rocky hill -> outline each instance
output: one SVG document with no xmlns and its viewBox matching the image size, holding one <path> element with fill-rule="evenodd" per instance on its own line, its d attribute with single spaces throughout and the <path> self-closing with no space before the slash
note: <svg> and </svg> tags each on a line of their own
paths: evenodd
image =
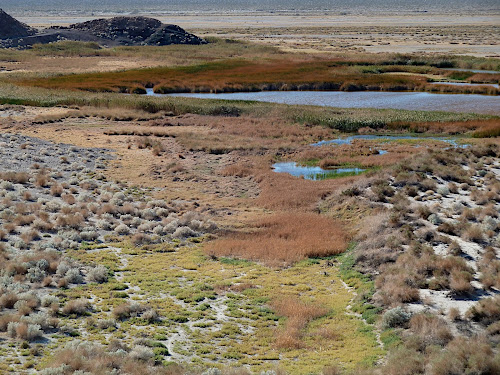
<svg viewBox="0 0 500 375">
<path fill-rule="evenodd" d="M 4 39 L 29 36 L 35 34 L 35 30 L 24 24 L 15 19 L 1 9 L 0 10 L 0 39 Z"/>
<path fill-rule="evenodd" d="M 166 25 L 155 19 L 146 17 L 116 17 L 108 19 L 98 19 L 71 25 L 67 27 L 52 27 L 37 33 L 5 13 L 1 12 L 0 17 L 4 16 L 6 21 L 0 18 L 0 47 L 27 48 L 36 43 L 44 44 L 63 40 L 86 41 L 93 41 L 107 47 L 123 45 L 151 45 L 160 46 L 174 44 L 192 44 L 197 45 L 207 43 L 202 39 L 188 32 L 176 25 Z M 5 29 L 5 34 L 1 31 Z"/>
<path fill-rule="evenodd" d="M 199 38 L 192 34 L 188 33 L 183 29 L 175 25 L 164 25 L 158 20 L 146 17 L 116 17 L 109 19 L 99 19 L 77 24 L 70 25 L 69 29 L 83 31 L 101 39 L 113 41 L 121 45 L 135 45 L 139 44 L 148 45 L 191 44 L 201 44 L 205 43 L 203 39 Z"/>
</svg>

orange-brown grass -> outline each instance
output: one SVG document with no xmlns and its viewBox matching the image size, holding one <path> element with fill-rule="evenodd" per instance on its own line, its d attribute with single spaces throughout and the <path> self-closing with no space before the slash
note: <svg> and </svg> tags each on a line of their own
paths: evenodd
<svg viewBox="0 0 500 375">
<path fill-rule="evenodd" d="M 335 66 L 332 61 L 306 61 L 296 58 L 285 60 L 259 61 L 227 60 L 186 67 L 162 67 L 103 73 L 92 73 L 25 80 L 22 84 L 55 89 L 70 89 L 77 90 L 127 92 L 131 87 L 151 85 L 155 85 L 155 91 L 164 92 L 183 92 L 234 91 L 251 90 L 255 88 L 271 90 L 284 89 L 292 90 L 303 89 L 344 90 L 389 89 L 412 89 L 425 85 L 425 78 L 414 76 L 384 75 L 368 73 L 360 73 L 356 70 Z"/>
<path fill-rule="evenodd" d="M 498 119 L 493 119 L 487 122 L 485 121 L 483 125 L 478 128 L 473 134 L 474 137 L 479 138 L 486 138 L 499 137 L 500 135 L 500 120 Z"/>
<path fill-rule="evenodd" d="M 303 335 L 303 331 L 307 324 L 311 321 L 325 315 L 328 311 L 324 308 L 310 304 L 306 304 L 293 297 L 288 297 L 277 300 L 272 303 L 272 307 L 279 316 L 283 316 L 287 318 L 284 328 L 277 333 L 276 340 L 276 346 L 280 348 L 297 349 L 302 348 L 304 344 L 301 339 Z"/>
<path fill-rule="evenodd" d="M 244 177 L 252 175 L 252 168 L 250 165 L 246 164 L 239 163 L 237 164 L 230 165 L 221 170 L 221 175 L 226 176 L 231 176 Z"/>
<path fill-rule="evenodd" d="M 396 122 L 387 124 L 387 129 L 396 130 L 406 129 L 410 131 L 419 133 L 424 132 L 438 133 L 455 134 L 460 134 L 473 131 L 476 137 L 481 137 L 496 136 L 494 135 L 487 135 L 487 133 L 495 130 L 498 132 L 500 128 L 500 119 L 496 118 L 491 118 L 489 119 L 475 119 L 467 121 L 438 122 L 425 122 L 403 123 Z M 481 132 L 485 132 L 485 135 L 481 135 Z"/>
<path fill-rule="evenodd" d="M 261 261 L 271 265 L 287 265 L 308 257 L 323 257 L 342 253 L 347 247 L 347 237 L 345 231 L 340 223 L 332 219 L 312 213 L 303 213 L 291 212 L 289 213 L 281 213 L 258 221 L 253 224 L 250 231 L 241 233 L 235 233 L 215 241 L 207 246 L 207 252 L 217 256 L 228 256 Z"/>
<path fill-rule="evenodd" d="M 267 172 L 269 173 L 263 173 L 257 176 L 261 193 L 257 199 L 257 203 L 266 208 L 278 210 L 286 210 L 290 209 L 307 210 L 313 209 L 318 202 L 343 186 L 347 183 L 353 181 L 356 177 L 349 177 L 319 181 L 313 181 L 299 178 L 283 173 Z"/>
</svg>

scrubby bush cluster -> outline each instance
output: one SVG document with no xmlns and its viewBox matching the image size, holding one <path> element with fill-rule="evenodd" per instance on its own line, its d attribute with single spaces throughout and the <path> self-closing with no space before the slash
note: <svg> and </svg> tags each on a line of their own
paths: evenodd
<svg viewBox="0 0 500 375">
<path fill-rule="evenodd" d="M 203 218 L 192 203 L 180 200 L 168 202 L 148 198 L 147 191 L 132 189 L 123 184 L 108 182 L 100 171 L 110 157 L 104 149 L 83 149 L 68 145 L 56 144 L 18 135 L 2 134 L 0 138 L 0 331 L 13 340 L 35 341 L 43 339 L 45 333 L 55 333 L 74 336 L 81 334 L 76 329 L 60 323 L 60 319 L 71 319 L 93 315 L 94 305 L 86 298 L 68 299 L 63 290 L 87 283 L 107 283 L 111 274 L 107 266 L 95 264 L 82 264 L 65 255 L 68 249 L 87 249 L 103 247 L 104 242 L 130 240 L 136 245 L 159 244 L 165 242 L 181 242 L 214 230 L 216 224 Z M 150 307 L 133 304 L 125 304 L 116 308 L 111 312 L 118 322 L 134 317 L 150 322 L 160 321 L 158 313 Z M 126 363 L 150 362 L 160 351 L 138 346 L 128 351 Z M 117 324 L 114 319 L 101 321 L 97 326 L 106 329 Z"/>
<path fill-rule="evenodd" d="M 397 348 L 393 348 L 387 362 L 379 371 L 389 374 L 424 374 L 447 375 L 463 373 L 488 374 L 500 372 L 500 356 L 491 349 L 500 336 L 500 299 L 489 290 L 500 287 L 500 185 L 498 178 L 500 148 L 494 144 L 440 152 L 429 151 L 396 167 L 393 173 L 387 173 L 368 179 L 349 189 L 343 196 L 369 207 L 374 213 L 365 219 L 358 235 L 358 245 L 355 252 L 358 270 L 373 275 L 376 289 L 372 301 L 386 310 L 381 319 L 381 328 L 387 332 L 398 331 L 401 339 Z M 446 314 L 446 306 L 435 305 L 420 293 L 424 291 L 445 291 L 449 297 L 480 301 L 467 311 L 449 309 L 447 319 L 435 314 L 442 308 Z M 482 332 L 482 338 L 467 339 L 459 335 L 454 338 L 452 325 L 456 332 Z M 408 313 L 426 304 L 431 306 L 430 313 Z"/>
</svg>

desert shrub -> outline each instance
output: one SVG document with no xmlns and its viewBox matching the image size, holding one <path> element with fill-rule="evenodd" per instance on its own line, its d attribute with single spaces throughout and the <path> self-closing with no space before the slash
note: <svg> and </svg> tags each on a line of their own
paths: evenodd
<svg viewBox="0 0 500 375">
<path fill-rule="evenodd" d="M 469 293 L 473 291 L 473 288 L 470 282 L 473 278 L 470 272 L 464 271 L 460 271 L 452 271 L 451 275 L 450 284 L 450 290 L 455 294 L 461 295 Z"/>
<path fill-rule="evenodd" d="M 69 283 L 75 284 L 79 284 L 83 283 L 83 277 L 81 274 L 80 270 L 76 268 L 71 268 L 66 272 L 65 276 L 65 280 Z"/>
<path fill-rule="evenodd" d="M 121 235 L 126 235 L 130 233 L 130 230 L 128 226 L 124 224 L 120 224 L 115 228 L 115 232 Z"/>
<path fill-rule="evenodd" d="M 62 186 L 59 184 L 53 184 L 50 189 L 51 196 L 52 195 L 56 197 L 60 197 L 64 190 Z"/>
<path fill-rule="evenodd" d="M 59 320 L 50 316 L 44 312 L 38 312 L 21 318 L 21 321 L 25 322 L 29 324 L 38 325 L 44 332 L 50 329 L 57 328 L 58 324 L 59 324 Z"/>
<path fill-rule="evenodd" d="M 190 227 L 186 226 L 182 226 L 182 227 L 177 228 L 173 234 L 172 233 L 172 237 L 182 239 L 193 237 L 197 237 L 199 234 L 192 230 Z"/>
<path fill-rule="evenodd" d="M 415 314 L 410 321 L 410 330 L 414 335 L 418 335 L 420 339 L 425 346 L 432 345 L 438 345 L 443 346 L 447 344 L 453 337 L 450 330 L 447 325 L 445 320 L 437 316 L 428 314 Z"/>
<path fill-rule="evenodd" d="M 15 293 L 9 292 L 0 296 L 0 307 L 9 309 L 13 308 L 15 304 L 18 300 L 18 296 Z"/>
<path fill-rule="evenodd" d="M 89 281 L 92 282 L 103 283 L 107 281 L 109 276 L 109 271 L 105 266 L 99 265 L 94 268 L 90 269 L 87 276 Z"/>
<path fill-rule="evenodd" d="M 436 214 L 431 214 L 427 219 L 429 222 L 435 225 L 438 225 L 442 223 L 442 221 L 440 217 Z"/>
<path fill-rule="evenodd" d="M 446 186 L 442 186 L 438 188 L 436 192 L 441 195 L 445 197 L 449 195 L 450 193 L 450 189 Z"/>
<path fill-rule="evenodd" d="M 146 234 L 142 233 L 137 233 L 133 235 L 131 239 L 132 243 L 137 246 L 151 243 L 151 237 Z"/>
<path fill-rule="evenodd" d="M 385 312 L 382 318 L 382 328 L 385 329 L 404 326 L 411 318 L 411 314 L 407 312 L 401 307 L 396 307 Z"/>
<path fill-rule="evenodd" d="M 58 304 L 59 304 L 59 298 L 53 295 L 49 295 L 46 295 L 41 298 L 41 306 L 46 307 L 48 307 L 55 303 Z"/>
<path fill-rule="evenodd" d="M 493 297 L 487 298 L 481 300 L 473 306 L 467 311 L 466 316 L 474 321 L 480 322 L 485 325 L 488 325 L 499 320 L 500 320 L 500 295 L 498 295 Z"/>
<path fill-rule="evenodd" d="M 72 300 L 68 302 L 67 303 L 63 308 L 62 310 L 62 314 L 67 315 L 75 315 L 79 316 L 82 315 L 86 315 L 90 311 L 91 307 L 90 303 L 87 300 L 83 299 L 79 299 L 77 300 Z"/>
<path fill-rule="evenodd" d="M 443 223 L 439 225 L 437 229 L 441 232 L 444 233 L 452 235 L 457 235 L 459 234 L 459 230 L 457 227 L 457 226 L 450 222 L 443 222 Z"/>
<path fill-rule="evenodd" d="M 149 322 L 154 322 L 160 320 L 158 312 L 154 309 L 148 309 L 142 313 L 141 318 L 148 321 Z"/>
<path fill-rule="evenodd" d="M 462 337 L 457 337 L 446 346 L 445 350 L 436 353 L 429 363 L 429 373 L 432 375 L 444 375 L 467 374 L 487 375 L 500 373 L 500 355 L 495 354 L 488 343 L 479 338 L 469 339 Z"/>
<path fill-rule="evenodd" d="M 459 310 L 456 308 L 451 308 L 448 313 L 448 316 L 451 321 L 457 321 L 461 319 L 461 315 Z"/>
<path fill-rule="evenodd" d="M 120 373 L 150 375 L 180 375 L 185 373 L 180 366 L 173 364 L 166 367 L 162 366 L 155 366 L 152 360 L 154 356 L 150 356 L 152 349 L 145 347 L 145 350 L 138 349 L 134 352 L 129 354 L 126 347 L 120 344 L 112 343 L 111 352 L 107 352 L 105 347 L 96 344 L 74 340 L 66 345 L 63 349 L 57 351 L 48 364 L 46 369 L 41 371 L 41 375 L 70 375 L 84 372 L 94 374 L 99 374 L 103 372 L 103 369 L 112 369 L 113 372 Z"/>
<path fill-rule="evenodd" d="M 144 310 L 144 307 L 138 304 L 135 304 L 125 303 L 114 308 L 112 313 L 115 318 L 119 320 L 124 320 L 137 315 Z"/>
<path fill-rule="evenodd" d="M 423 219 L 427 219 L 432 213 L 426 205 L 418 205 L 416 209 L 416 212 L 419 217 Z"/>
<path fill-rule="evenodd" d="M 420 295 L 418 287 L 415 285 L 408 285 L 413 283 L 412 282 L 411 278 L 408 278 L 400 271 L 394 273 L 388 272 L 379 275 L 375 281 L 375 284 L 378 289 L 374 297 L 378 301 L 385 306 L 389 306 L 400 303 L 416 302 L 420 300 Z"/>
<path fill-rule="evenodd" d="M 457 241 L 453 241 L 449 244 L 448 251 L 454 256 L 459 256 L 462 252 L 462 250 L 460 246 Z"/>
<path fill-rule="evenodd" d="M 45 174 L 40 172 L 40 173 L 37 174 L 35 178 L 35 185 L 39 187 L 44 187 L 42 188 L 48 187 L 49 181 L 49 177 Z"/>
<path fill-rule="evenodd" d="M 22 322 L 10 322 L 7 327 L 7 331 L 10 337 L 30 341 L 32 341 L 43 336 L 43 332 L 39 325 L 34 324 L 30 324 Z"/>
<path fill-rule="evenodd" d="M 383 202 L 387 202 L 387 198 L 393 196 L 395 192 L 394 188 L 390 186 L 390 184 L 385 180 L 377 180 L 372 184 L 371 189 L 374 194 L 377 201 Z"/>
<path fill-rule="evenodd" d="M 40 282 L 47 276 L 46 272 L 38 267 L 32 267 L 28 269 L 27 278 L 30 282 L 34 283 L 36 282 Z"/>
<path fill-rule="evenodd" d="M 10 172 L 6 172 L 0 173 L 0 179 L 3 180 L 11 182 L 17 184 L 25 184 L 30 181 L 29 180 L 29 174 L 25 172 L 18 172 L 8 171 Z"/>
<path fill-rule="evenodd" d="M 396 349 L 390 353 L 387 359 L 387 363 L 382 368 L 382 373 L 385 375 L 416 375 L 424 373 L 425 363 L 425 358 L 423 354 L 413 349 L 402 347 Z"/>
<path fill-rule="evenodd" d="M 463 232 L 462 237 L 466 240 L 481 243 L 484 239 L 484 234 L 482 228 L 478 225 L 472 225 Z"/>
</svg>

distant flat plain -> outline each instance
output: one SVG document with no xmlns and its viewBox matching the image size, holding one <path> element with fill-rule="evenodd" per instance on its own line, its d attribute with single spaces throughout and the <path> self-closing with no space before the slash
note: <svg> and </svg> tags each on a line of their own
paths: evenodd
<svg viewBox="0 0 500 375">
<path fill-rule="evenodd" d="M 375 11 L 371 14 L 365 11 L 340 12 L 336 11 L 237 11 L 163 12 L 157 11 L 125 13 L 108 12 L 90 13 L 51 12 L 44 15 L 39 12 L 13 12 L 22 21 L 37 28 L 58 25 L 67 25 L 100 17 L 110 17 L 118 15 L 141 15 L 157 18 L 166 23 L 173 23 L 202 36 L 214 36 L 244 40 L 277 46 L 289 51 L 313 52 L 318 51 L 324 52 L 361 51 L 377 53 L 397 52 L 402 53 L 421 52 L 463 54 L 486 57 L 500 57 L 500 11 L 494 9 L 488 12 L 471 10 L 467 11 L 405 12 Z"/>
</svg>

